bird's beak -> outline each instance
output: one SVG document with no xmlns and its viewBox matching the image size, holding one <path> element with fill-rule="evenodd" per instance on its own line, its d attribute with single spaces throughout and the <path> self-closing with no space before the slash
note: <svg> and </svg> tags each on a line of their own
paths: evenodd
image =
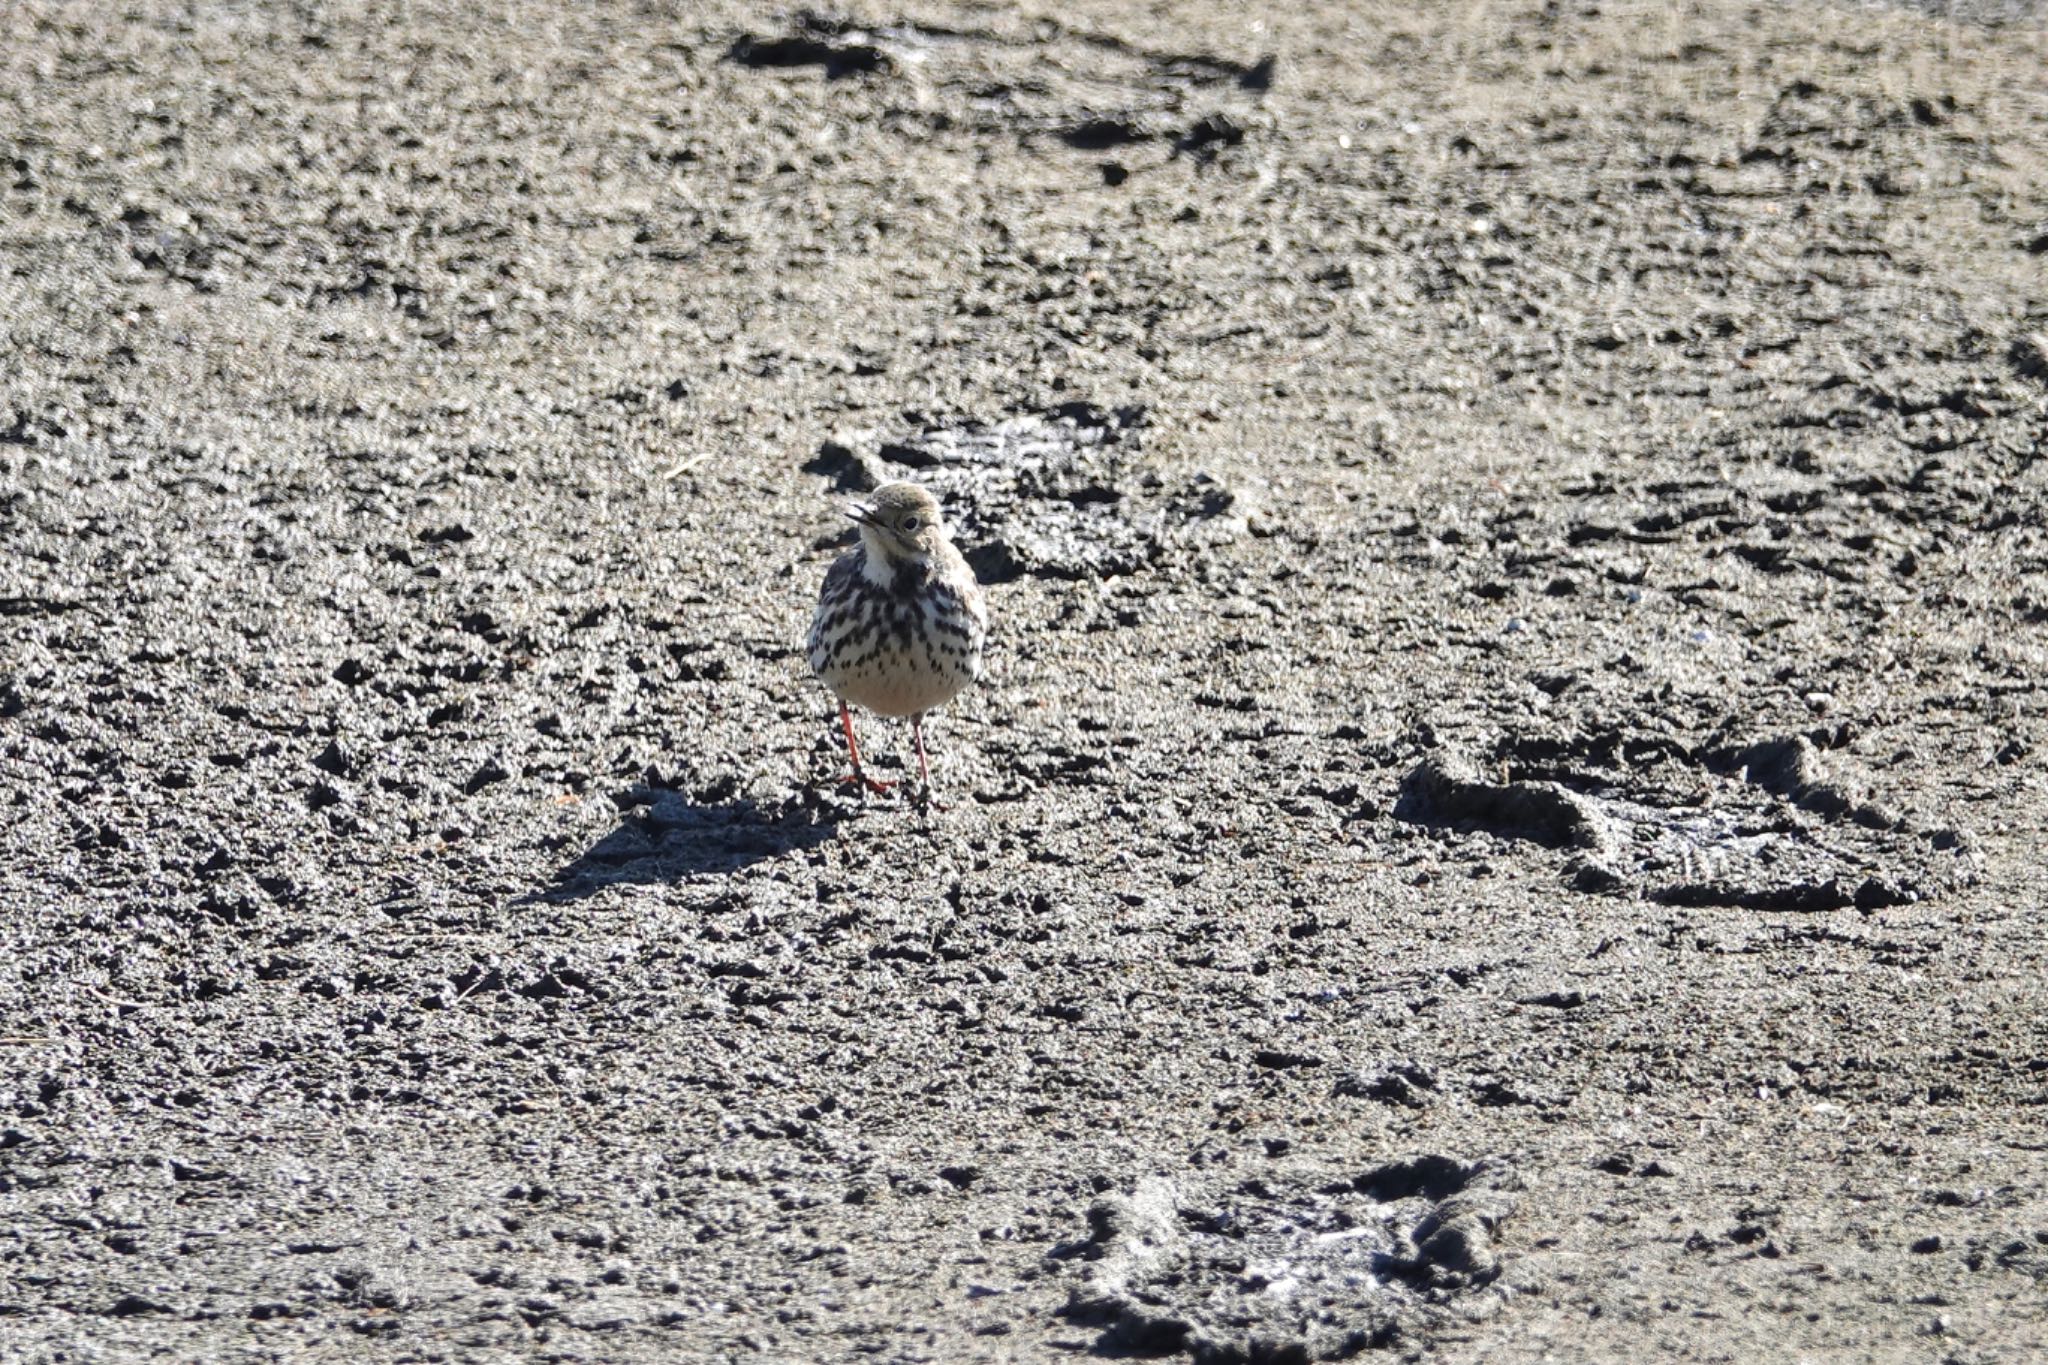
<svg viewBox="0 0 2048 1365">
<path fill-rule="evenodd" d="M 871 504 L 852 500 L 843 509 L 848 517 L 863 526 L 875 525 L 874 510 Z"/>
</svg>

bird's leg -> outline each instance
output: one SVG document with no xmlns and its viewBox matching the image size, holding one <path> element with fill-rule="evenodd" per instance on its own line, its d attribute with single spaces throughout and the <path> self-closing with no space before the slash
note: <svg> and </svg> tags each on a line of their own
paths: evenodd
<svg viewBox="0 0 2048 1365">
<path fill-rule="evenodd" d="M 840 716 L 848 746 L 853 769 L 852 776 L 840 780 L 857 784 L 868 790 L 880 793 L 887 792 L 893 784 L 868 779 L 862 771 L 855 734 L 849 710 L 843 699 L 840 704 Z"/>
<path fill-rule="evenodd" d="M 948 808 L 932 799 L 932 785 L 922 731 L 922 713 L 913 716 L 911 722 L 915 746 L 920 764 L 923 798 L 925 803 L 935 809 L 943 811 Z"/>
<path fill-rule="evenodd" d="M 931 786 L 929 767 L 922 732 L 922 713 L 912 717 L 911 723 L 916 751 L 919 759 L 922 782 L 928 792 Z"/>
</svg>

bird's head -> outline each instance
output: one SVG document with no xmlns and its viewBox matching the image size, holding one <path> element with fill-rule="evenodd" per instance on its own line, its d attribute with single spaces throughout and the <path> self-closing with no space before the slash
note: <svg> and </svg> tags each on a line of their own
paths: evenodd
<svg viewBox="0 0 2048 1365">
<path fill-rule="evenodd" d="M 897 482 L 882 486 L 863 499 L 853 500 L 846 513 L 860 525 L 862 537 L 870 553 L 889 563 L 930 558 L 945 542 L 946 533 L 937 501 L 927 490 L 913 483 Z"/>
</svg>

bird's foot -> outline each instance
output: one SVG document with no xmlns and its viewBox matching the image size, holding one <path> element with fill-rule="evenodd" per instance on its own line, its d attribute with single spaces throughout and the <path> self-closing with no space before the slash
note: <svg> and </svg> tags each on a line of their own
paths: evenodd
<svg viewBox="0 0 2048 1365">
<path fill-rule="evenodd" d="M 864 792 L 871 792 L 877 794 L 887 794 L 898 784 L 869 778 L 864 774 L 856 772 L 839 778 L 840 785 L 856 785 L 862 788 Z"/>
</svg>

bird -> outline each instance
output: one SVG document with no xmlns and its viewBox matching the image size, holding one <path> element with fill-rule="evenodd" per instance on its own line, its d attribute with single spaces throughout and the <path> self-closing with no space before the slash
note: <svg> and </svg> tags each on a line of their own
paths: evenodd
<svg viewBox="0 0 2048 1365">
<path fill-rule="evenodd" d="M 928 490 L 912 482 L 891 482 L 852 502 L 844 510 L 859 526 L 859 543 L 832 563 L 825 576 L 806 645 L 810 666 L 836 698 L 853 768 L 849 781 L 867 791 L 884 792 L 892 785 L 870 779 L 863 773 L 849 703 L 884 717 L 910 719 L 926 801 L 930 801 L 932 785 L 923 732 L 923 718 L 980 679 L 987 628 L 985 597 L 969 565 L 952 543 L 938 501 Z"/>
</svg>

